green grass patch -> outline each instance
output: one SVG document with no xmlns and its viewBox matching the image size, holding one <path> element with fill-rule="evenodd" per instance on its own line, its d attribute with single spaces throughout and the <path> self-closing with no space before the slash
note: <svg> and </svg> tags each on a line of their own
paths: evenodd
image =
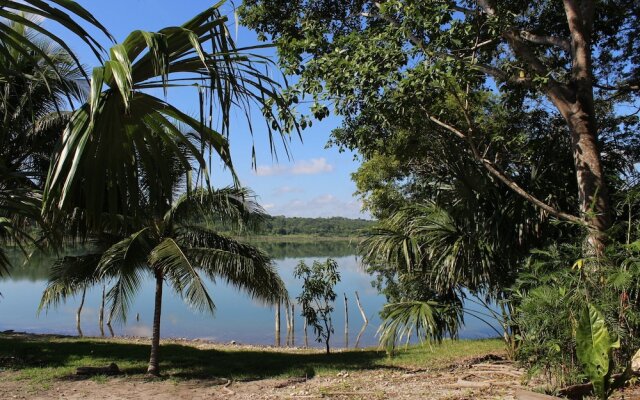
<svg viewBox="0 0 640 400">
<path fill-rule="evenodd" d="M 193 379 L 220 378 L 243 380 L 283 377 L 313 376 L 365 369 L 435 369 L 448 366 L 461 358 L 478 357 L 491 353 L 502 352 L 502 343 L 498 340 L 476 340 L 472 341 L 444 341 L 441 345 L 427 346 L 414 346 L 400 350 L 395 357 L 390 358 L 382 351 L 375 349 L 340 351 L 328 355 L 315 350 L 286 350 L 232 347 L 200 348 L 186 344 L 166 343 L 161 346 L 160 355 L 162 377 L 178 381 Z M 150 346 L 144 343 L 119 339 L 99 339 L 22 335 L 0 335 L 0 369 L 17 371 L 17 379 L 25 380 L 35 387 L 44 388 L 57 379 L 66 379 L 73 375 L 78 366 L 106 366 L 112 362 L 116 363 L 126 376 L 145 376 Z M 106 382 L 109 377 L 100 376 L 92 378 L 98 382 Z"/>
</svg>

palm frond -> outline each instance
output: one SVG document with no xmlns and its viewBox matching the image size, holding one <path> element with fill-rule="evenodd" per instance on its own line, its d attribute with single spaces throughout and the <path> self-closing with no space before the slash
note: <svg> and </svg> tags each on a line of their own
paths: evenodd
<svg viewBox="0 0 640 400">
<path fill-rule="evenodd" d="M 385 305 L 382 312 L 384 319 L 377 332 L 380 339 L 380 345 L 385 348 L 391 353 L 396 347 L 398 343 L 404 341 L 407 345 L 414 334 L 422 342 L 439 342 L 448 335 L 454 338 L 462 321 L 462 307 L 458 304 L 441 304 L 435 301 L 406 301 L 408 302 L 393 303 Z"/>
<path fill-rule="evenodd" d="M 48 284 L 43 293 L 38 309 L 38 314 L 44 309 L 48 310 L 50 307 L 54 307 L 63 302 L 69 297 L 74 295 L 92 285 L 96 284 L 101 279 L 98 273 L 97 267 L 101 257 L 101 253 L 95 253 L 78 256 L 67 256 L 56 260 L 52 266 Z"/>
<path fill-rule="evenodd" d="M 166 238 L 151 251 L 149 258 L 150 265 L 155 269 L 160 270 L 173 287 L 183 298 L 189 305 L 199 310 L 207 310 L 211 312 L 215 311 L 215 306 L 209 294 L 203 281 L 192 262 L 185 254 L 184 250 L 171 238 Z"/>
<path fill-rule="evenodd" d="M 473 290 L 477 290 L 490 283 L 491 276 L 492 258 L 495 253 L 494 246 L 490 237 L 491 232 L 485 232 L 475 226 L 475 221 L 459 218 L 434 204 L 418 204 L 403 208 L 387 219 L 380 222 L 373 228 L 363 234 L 364 238 L 361 247 L 366 262 L 373 264 L 382 261 L 395 265 L 403 271 L 410 272 L 412 268 L 429 272 L 432 285 L 437 290 L 443 292 L 462 284 Z"/>
<path fill-rule="evenodd" d="M 175 155 L 183 160 L 182 170 L 186 172 L 192 168 L 187 159 L 193 159 L 198 169 L 198 181 L 208 188 L 210 182 L 204 153 L 218 155 L 237 182 L 229 153 L 227 137 L 232 106 L 246 110 L 252 105 L 261 107 L 268 121 L 278 126 L 273 107 L 286 114 L 287 123 L 278 129 L 282 133 L 297 127 L 287 104 L 279 93 L 279 84 L 252 65 L 252 58 L 263 64 L 267 59 L 238 51 L 227 33 L 226 18 L 219 13 L 219 4 L 206 10 L 181 26 L 165 28 L 157 32 L 134 31 L 124 42 L 113 47 L 105 64 L 94 70 L 90 100 L 76 111 L 64 134 L 45 187 L 44 208 L 49 215 L 81 206 L 86 210 L 88 223 L 97 223 L 100 214 L 106 211 L 135 215 L 140 208 L 139 174 L 162 177 L 169 175 L 157 171 L 167 168 L 146 143 L 158 139 L 174 150 Z M 164 101 L 145 93 L 145 89 L 177 87 L 196 87 L 199 91 L 201 115 L 199 119 L 191 117 Z M 211 123 L 214 106 L 221 120 L 221 132 L 215 130 Z M 179 129 L 181 124 L 194 131 L 191 137 Z"/>
<path fill-rule="evenodd" d="M 126 321 L 127 312 L 136 293 L 139 289 L 144 278 L 149 275 L 147 264 L 147 258 L 152 246 L 152 241 L 149 235 L 149 229 L 145 228 L 113 245 L 102 254 L 97 267 L 100 278 L 106 280 L 110 280 L 115 283 L 109 290 L 106 297 L 111 309 L 110 313 L 117 320 Z"/>
<path fill-rule="evenodd" d="M 246 188 L 227 187 L 219 190 L 208 190 L 200 188 L 182 195 L 174 204 L 165 216 L 165 223 L 172 221 L 178 224 L 186 224 L 196 222 L 207 222 L 221 227 L 228 228 L 244 233 L 254 231 L 263 223 L 266 217 L 265 211 L 255 200 L 255 194 Z"/>
<path fill-rule="evenodd" d="M 74 1 L 68 0 L 7 0 L 2 2 L 2 6 L 0 10 L 0 18 L 11 23 L 19 23 L 24 25 L 53 41 L 71 55 L 78 66 L 81 64 L 65 41 L 49 30 L 28 18 L 24 16 L 33 15 L 43 20 L 47 20 L 61 26 L 77 36 L 89 47 L 99 60 L 102 60 L 104 48 L 76 20 L 81 19 L 102 31 L 109 39 L 113 39 L 105 27 L 84 8 Z M 17 42 L 26 52 L 38 52 L 38 46 L 28 39 Z M 1 40 L 0 45 L 0 53 L 7 53 L 7 47 L 11 41 Z M 7 35 L 6 27 L 10 25 L 3 22 L 0 26 L 0 32 Z M 12 70 L 13 64 L 7 64 L 0 68 L 3 72 Z M 49 64 L 55 68 L 55 63 Z"/>
<path fill-rule="evenodd" d="M 283 282 L 270 258 L 258 248 L 237 241 L 218 234 L 206 228 L 191 226 L 182 230 L 179 236 L 179 241 L 185 243 L 184 252 L 187 257 L 192 263 L 202 270 L 205 275 L 213 279 L 220 279 L 247 292 L 253 298 L 269 304 L 274 304 L 280 301 L 288 302 L 288 293 Z"/>
</svg>

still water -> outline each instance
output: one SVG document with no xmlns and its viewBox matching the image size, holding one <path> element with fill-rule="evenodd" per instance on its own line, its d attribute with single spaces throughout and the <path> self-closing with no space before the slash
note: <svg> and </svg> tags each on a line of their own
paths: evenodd
<svg viewBox="0 0 640 400">
<path fill-rule="evenodd" d="M 338 294 L 333 315 L 335 333 L 330 344 L 335 347 L 354 347 L 364 322 L 354 299 L 357 291 L 369 322 L 360 336 L 358 346 L 373 346 L 378 343 L 375 334 L 380 322 L 378 314 L 386 301 L 371 284 L 372 277 L 365 272 L 355 253 L 355 249 L 345 242 L 319 242 L 314 243 L 265 243 L 259 245 L 275 258 L 278 269 L 292 298 L 297 297 L 301 289 L 301 282 L 293 277 L 293 270 L 301 259 L 309 265 L 315 260 L 335 259 L 340 267 L 341 280 L 334 290 Z M 266 306 L 252 301 L 244 293 L 222 283 L 208 282 L 207 286 L 216 305 L 216 310 L 213 315 L 192 310 L 174 293 L 169 290 L 164 290 L 161 330 L 162 338 L 197 338 L 221 342 L 233 342 L 251 344 L 275 344 L 275 311 L 273 306 Z M 0 331 L 11 329 L 17 331 L 77 335 L 75 316 L 80 300 L 80 296 L 70 299 L 65 303 L 36 315 L 41 295 L 46 285 L 51 258 L 35 256 L 27 265 L 15 268 L 9 277 L 0 278 Z M 153 316 L 154 282 L 150 277 L 142 286 L 130 310 L 126 323 L 112 323 L 115 336 L 150 336 Z M 87 336 L 100 336 L 98 316 L 102 292 L 102 285 L 87 291 L 81 319 L 82 333 Z M 461 338 L 475 338 L 495 336 L 495 332 L 483 323 L 467 318 L 466 325 L 460 333 Z M 293 339 L 295 345 L 304 345 L 303 324 L 300 309 L 296 304 Z M 287 331 L 284 308 L 281 312 L 281 344 L 286 344 Z M 348 297 L 349 333 L 345 336 L 344 294 Z M 313 331 L 309 329 L 309 346 L 321 345 L 313 342 Z M 105 326 L 105 334 L 111 334 Z"/>
</svg>

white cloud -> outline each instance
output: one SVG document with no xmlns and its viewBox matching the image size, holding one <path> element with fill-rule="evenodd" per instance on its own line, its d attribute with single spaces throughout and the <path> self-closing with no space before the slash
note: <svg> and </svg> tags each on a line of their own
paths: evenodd
<svg viewBox="0 0 640 400">
<path fill-rule="evenodd" d="M 259 176 L 270 176 L 287 174 L 298 175 L 311 175 L 331 172 L 334 170 L 334 166 L 328 163 L 324 157 L 307 160 L 301 160 L 288 167 L 276 165 L 274 166 L 261 165 L 256 168 L 255 174 Z"/>
<path fill-rule="evenodd" d="M 259 165 L 261 166 L 257 166 L 256 171 L 253 173 L 259 176 L 267 176 L 278 175 L 285 172 L 286 168 L 279 166 L 271 166 Z"/>
<path fill-rule="evenodd" d="M 295 175 L 307 175 L 323 173 L 328 172 L 332 172 L 334 168 L 333 165 L 327 163 L 326 158 L 318 158 L 316 159 L 312 159 L 308 161 L 301 161 L 293 166 L 291 172 Z"/>
</svg>

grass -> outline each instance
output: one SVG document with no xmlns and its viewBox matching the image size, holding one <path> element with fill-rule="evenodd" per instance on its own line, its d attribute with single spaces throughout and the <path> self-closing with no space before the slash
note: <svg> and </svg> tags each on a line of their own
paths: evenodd
<svg viewBox="0 0 640 400">
<path fill-rule="evenodd" d="M 446 341 L 431 348 L 427 346 L 413 346 L 402 350 L 393 358 L 388 358 L 384 352 L 372 349 L 340 351 L 327 355 L 314 350 L 298 350 L 205 345 L 193 345 L 182 343 L 163 343 L 160 350 L 161 370 L 164 378 L 179 380 L 204 379 L 217 377 L 238 380 L 249 380 L 276 377 L 294 377 L 333 374 L 338 372 L 366 369 L 437 369 L 446 367 L 463 358 L 478 357 L 497 352 L 502 354 L 502 343 L 498 339 L 466 341 Z M 14 335 L 0 334 L 0 369 L 17 371 L 16 378 L 40 389 L 47 389 L 54 381 L 71 377 L 78 366 L 106 366 L 114 361 L 127 377 L 141 377 L 145 375 L 149 353 L 149 344 L 135 340 L 58 337 L 41 335 Z M 91 378 L 98 382 L 108 382 L 108 377 L 99 376 Z"/>
</svg>

